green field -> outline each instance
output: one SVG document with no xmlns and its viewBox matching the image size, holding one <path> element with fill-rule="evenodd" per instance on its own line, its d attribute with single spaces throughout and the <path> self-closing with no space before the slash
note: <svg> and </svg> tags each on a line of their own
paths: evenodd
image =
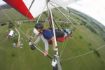
<svg viewBox="0 0 105 70">
<path fill-rule="evenodd" d="M 102 37 L 98 34 L 93 32 L 88 28 L 84 25 L 79 25 L 84 23 L 82 21 L 82 20 L 76 18 L 77 14 L 75 17 L 73 14 L 70 14 L 72 18 L 75 22 L 77 24 L 74 24 L 75 28 L 73 26 L 73 33 L 71 38 L 63 43 L 58 43 L 60 54 L 61 61 L 63 70 L 105 70 L 105 42 Z M 32 28 L 33 30 L 34 24 L 32 23 L 22 23 L 18 28 L 21 34 L 21 40 L 23 44 L 23 48 L 13 48 L 12 45 L 13 41 L 9 39 L 7 39 L 8 27 L 8 25 L 2 26 L 0 26 L 0 70 L 52 70 L 51 64 L 51 60 L 46 57 L 43 56 L 40 52 L 36 50 L 32 51 L 29 47 L 28 45 L 28 41 L 26 37 L 28 35 L 30 35 Z M 43 49 L 43 45 L 40 41 L 40 43 L 39 47 Z M 50 48 L 50 54 L 49 52 L 50 56 L 52 52 L 52 48 Z M 56 18 L 60 17 L 60 15 L 59 14 Z M 93 28 L 98 31 L 100 31 L 96 28 Z M 95 26 L 97 24 L 94 24 L 91 26 Z M 99 53 L 99 55 L 95 52 L 96 51 Z M 88 23 L 87 19 L 86 22 Z M 91 24 L 93 23 L 88 22 Z M 95 48 L 95 51 L 94 50 Z"/>
</svg>

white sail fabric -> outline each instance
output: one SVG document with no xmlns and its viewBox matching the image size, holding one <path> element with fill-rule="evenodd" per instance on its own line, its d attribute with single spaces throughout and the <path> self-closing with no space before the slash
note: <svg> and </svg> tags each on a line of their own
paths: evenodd
<svg viewBox="0 0 105 70">
<path fill-rule="evenodd" d="M 22 14 L 30 19 L 32 19 L 38 16 L 43 12 L 47 10 L 47 1 L 49 1 L 48 4 L 49 8 L 60 7 L 66 8 L 68 4 L 69 4 L 76 1 L 77 0 L 4 0 L 5 2 L 17 10 Z M 55 6 L 50 5 L 52 4 Z"/>
<path fill-rule="evenodd" d="M 23 0 L 23 1 L 25 4 L 27 6 L 28 10 L 30 8 L 30 10 L 29 10 L 32 14 L 34 18 L 36 17 L 39 15 L 43 12 L 47 10 L 47 2 L 46 2 L 47 0 L 36 0 L 33 2 L 33 5 L 32 2 L 33 0 Z M 53 3 L 53 5 L 55 5 L 55 7 L 59 7 L 59 6 L 64 8 L 66 8 L 69 3 L 68 2 L 71 2 L 72 3 L 74 0 L 51 0 L 49 1 L 49 6 L 50 8 L 55 8 L 50 4 Z M 31 4 L 32 4 L 32 7 Z M 30 6 L 31 6 L 31 7 Z"/>
</svg>

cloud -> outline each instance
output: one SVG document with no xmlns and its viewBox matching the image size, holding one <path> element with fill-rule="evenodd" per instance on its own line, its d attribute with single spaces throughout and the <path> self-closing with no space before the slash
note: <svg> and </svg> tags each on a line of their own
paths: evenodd
<svg viewBox="0 0 105 70">
<path fill-rule="evenodd" d="M 0 5 L 6 4 L 4 1 L 0 0 Z"/>
<path fill-rule="evenodd" d="M 93 18 L 104 25 L 105 25 L 105 6 L 104 2 L 105 4 L 104 0 L 81 0 L 77 2 L 70 5 L 68 6 L 83 13 Z"/>
</svg>

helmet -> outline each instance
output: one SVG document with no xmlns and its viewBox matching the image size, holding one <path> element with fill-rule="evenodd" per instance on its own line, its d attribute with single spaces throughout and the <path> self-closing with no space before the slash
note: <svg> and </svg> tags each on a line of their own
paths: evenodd
<svg viewBox="0 0 105 70">
<path fill-rule="evenodd" d="M 35 26 L 36 29 L 43 29 L 43 24 L 41 23 L 37 23 Z"/>
<path fill-rule="evenodd" d="M 72 30 L 68 29 L 64 29 L 64 32 L 68 33 L 66 34 L 71 34 L 72 32 Z"/>
</svg>

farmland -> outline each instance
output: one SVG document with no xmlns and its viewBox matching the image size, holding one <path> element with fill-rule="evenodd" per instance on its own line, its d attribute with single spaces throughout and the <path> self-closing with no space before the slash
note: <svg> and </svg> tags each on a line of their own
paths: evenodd
<svg viewBox="0 0 105 70">
<path fill-rule="evenodd" d="M 62 27 L 65 27 L 72 28 L 73 32 L 72 37 L 63 43 L 58 43 L 60 55 L 62 66 L 63 70 L 105 70 L 105 44 L 104 35 L 102 36 L 103 33 L 105 33 L 103 27 L 102 29 L 98 27 L 99 25 L 95 24 L 97 23 L 90 19 L 88 19 L 92 22 L 90 22 L 85 18 L 90 18 L 86 16 L 84 17 L 82 17 L 77 14 L 75 14 L 72 10 L 72 12 L 67 15 L 69 15 L 72 22 L 72 26 L 71 23 L 67 24 L 64 25 L 67 25 Z M 13 41 L 7 38 L 8 28 L 8 24 L 4 25 L 5 26 L 0 26 L 0 70 L 52 70 L 51 64 L 51 60 L 46 57 L 43 56 L 38 50 L 34 50 L 34 51 L 29 48 L 28 44 L 27 35 L 31 35 L 33 27 L 34 27 L 34 23 L 32 22 L 21 22 L 22 24 L 18 27 L 17 28 L 20 32 L 21 36 L 21 40 L 23 44 L 22 48 L 13 48 L 12 43 L 13 45 Z M 26 19 L 16 11 L 13 9 L 5 9 L 1 11 L 0 12 L 0 22 L 5 23 L 6 21 L 7 23 L 9 19 L 13 21 L 19 21 L 22 19 Z M 57 21 L 60 19 L 64 21 L 65 21 L 64 17 L 58 13 L 58 15 L 56 11 L 55 16 Z M 38 47 L 42 49 L 44 47 L 42 42 L 40 42 Z M 49 54 L 52 55 L 52 48 L 51 46 Z M 58 25 L 62 25 L 62 23 L 58 23 Z M 43 19 L 43 16 L 42 19 L 40 20 L 42 20 L 46 17 L 45 15 Z M 1 12 L 4 12 L 4 14 L 1 14 Z M 83 19 L 85 20 L 80 20 Z M 15 22 L 13 23 L 16 24 Z"/>
</svg>

